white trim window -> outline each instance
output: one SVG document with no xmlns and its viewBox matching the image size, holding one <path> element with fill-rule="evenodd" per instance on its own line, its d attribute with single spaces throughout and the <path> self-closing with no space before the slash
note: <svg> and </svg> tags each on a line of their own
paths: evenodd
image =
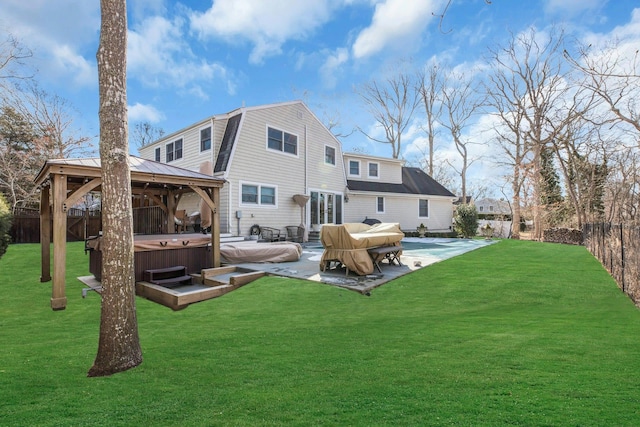
<svg viewBox="0 0 640 427">
<path fill-rule="evenodd" d="M 325 163 L 331 165 L 335 166 L 336 164 L 336 151 L 335 147 L 330 147 L 332 146 L 325 145 Z"/>
<path fill-rule="evenodd" d="M 369 162 L 368 165 L 368 177 L 378 179 L 379 177 L 379 163 L 375 162 Z"/>
<path fill-rule="evenodd" d="M 358 160 L 349 160 L 349 167 L 348 171 L 350 176 L 360 176 L 360 161 Z"/>
<path fill-rule="evenodd" d="M 385 211 L 385 201 L 384 197 L 380 196 L 379 195 L 376 199 L 376 212 L 379 213 L 384 213 Z"/>
<path fill-rule="evenodd" d="M 212 134 L 212 130 L 211 126 L 210 126 L 200 129 L 200 151 L 202 152 L 207 151 L 211 149 L 211 144 L 212 140 L 211 136 Z"/>
<path fill-rule="evenodd" d="M 168 163 L 173 161 L 181 159 L 183 155 L 183 140 L 184 139 L 180 138 L 166 145 L 166 162 Z"/>
<path fill-rule="evenodd" d="M 159 147 L 155 148 L 155 157 L 154 157 L 156 162 L 161 162 L 161 149 L 162 148 Z"/>
<path fill-rule="evenodd" d="M 429 218 L 429 200 L 427 199 L 419 199 L 419 217 L 424 218 Z"/>
<path fill-rule="evenodd" d="M 277 207 L 277 187 L 268 185 L 249 183 L 241 183 L 240 188 L 240 204 L 244 205 Z"/>
<path fill-rule="evenodd" d="M 297 136 L 272 127 L 268 127 L 267 132 L 267 148 L 273 150 L 297 156 L 298 150 L 298 138 Z"/>
</svg>

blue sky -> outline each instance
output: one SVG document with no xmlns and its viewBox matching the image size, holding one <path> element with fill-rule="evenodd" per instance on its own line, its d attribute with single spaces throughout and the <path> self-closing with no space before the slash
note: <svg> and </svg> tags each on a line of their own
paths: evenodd
<svg viewBox="0 0 640 427">
<path fill-rule="evenodd" d="M 443 21 L 438 18 L 447 4 L 446 0 L 207 0 L 199 1 L 129 0 L 128 96 L 130 124 L 145 120 L 170 133 L 213 114 L 227 112 L 243 105 L 250 106 L 303 99 L 321 120 L 337 119 L 339 132 L 347 134 L 354 128 L 371 129 L 374 123 L 356 92 L 361 85 L 411 61 L 413 67 L 435 58 L 461 68 L 482 61 L 488 46 L 507 43 L 511 33 L 518 33 L 531 26 L 544 30 L 554 24 L 561 24 L 575 38 L 610 38 L 619 33 L 636 39 L 640 48 L 640 0 L 491 0 L 452 0 Z M 11 33 L 34 52 L 29 65 L 37 69 L 36 78 L 44 89 L 68 99 L 77 110 L 76 124 L 86 135 L 98 135 L 98 92 L 95 54 L 98 48 L 100 19 L 99 0 L 3 0 L 0 9 L 0 30 Z M 381 156 L 391 156 L 390 147 L 369 141 L 362 133 L 356 132 L 341 140 L 345 151 L 358 150 Z M 403 140 L 407 150 L 422 137 L 414 133 Z"/>
</svg>

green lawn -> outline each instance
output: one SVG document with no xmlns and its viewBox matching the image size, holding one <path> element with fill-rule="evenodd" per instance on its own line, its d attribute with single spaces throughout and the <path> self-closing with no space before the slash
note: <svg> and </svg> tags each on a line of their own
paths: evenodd
<svg viewBox="0 0 640 427">
<path fill-rule="evenodd" d="M 67 310 L 54 312 L 49 309 L 51 283 L 40 283 L 39 245 L 12 245 L 0 263 L 0 426 L 176 425 L 265 426 L 287 425 L 420 426 L 427 425 L 640 426 L 640 312 L 584 247 L 520 241 L 504 241 L 408 274 L 373 291 L 370 297 L 322 284 L 275 277 L 263 278 L 220 298 L 196 304 L 178 313 L 143 299 L 137 299 L 139 328 L 145 361 L 138 368 L 106 378 L 86 378 L 97 349 L 100 305 L 97 293 L 81 299 L 82 284 L 74 278 L 88 274 L 88 259 L 81 243 L 70 243 L 67 258 Z"/>
</svg>

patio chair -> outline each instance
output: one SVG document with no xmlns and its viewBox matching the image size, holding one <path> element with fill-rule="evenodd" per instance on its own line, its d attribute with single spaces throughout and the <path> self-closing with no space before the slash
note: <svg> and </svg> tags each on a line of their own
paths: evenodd
<svg viewBox="0 0 640 427">
<path fill-rule="evenodd" d="M 262 226 L 264 227 L 260 227 L 261 233 L 261 241 L 266 242 L 271 242 L 284 240 L 284 236 L 282 235 L 280 230 L 275 228 L 270 227 L 266 227 Z"/>
<path fill-rule="evenodd" d="M 294 242 L 301 243 L 303 242 L 304 234 L 304 228 L 300 226 L 286 226 L 287 235 L 286 240 Z"/>
</svg>

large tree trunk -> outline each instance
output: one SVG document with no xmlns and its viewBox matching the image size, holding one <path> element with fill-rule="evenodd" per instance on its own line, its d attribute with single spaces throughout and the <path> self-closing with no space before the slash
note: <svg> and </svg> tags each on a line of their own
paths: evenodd
<svg viewBox="0 0 640 427">
<path fill-rule="evenodd" d="M 140 348 L 136 316 L 133 241 L 133 229 L 129 159 L 126 84 L 126 56 L 127 34 L 126 0 L 101 0 L 102 21 L 99 50 L 97 54 L 100 95 L 100 153 L 102 169 L 102 201 L 103 235 L 102 262 L 102 299 L 99 346 L 94 364 L 88 372 L 88 376 L 104 376 L 130 369 L 142 363 L 142 353 Z"/>
</svg>

